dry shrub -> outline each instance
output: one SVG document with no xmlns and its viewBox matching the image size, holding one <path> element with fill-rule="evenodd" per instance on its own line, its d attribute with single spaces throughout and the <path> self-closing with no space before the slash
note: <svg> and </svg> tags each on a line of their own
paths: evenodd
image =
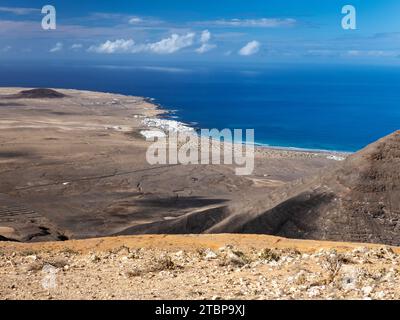
<svg viewBox="0 0 400 320">
<path fill-rule="evenodd" d="M 272 249 L 266 248 L 259 253 L 259 255 L 260 259 L 268 261 L 279 261 L 281 254 L 277 251 Z"/>
<path fill-rule="evenodd" d="M 155 261 L 154 265 L 150 268 L 150 272 L 157 272 L 161 271 L 172 270 L 181 269 L 182 267 L 178 265 L 173 262 L 170 256 L 166 255 L 165 255 Z"/>
</svg>

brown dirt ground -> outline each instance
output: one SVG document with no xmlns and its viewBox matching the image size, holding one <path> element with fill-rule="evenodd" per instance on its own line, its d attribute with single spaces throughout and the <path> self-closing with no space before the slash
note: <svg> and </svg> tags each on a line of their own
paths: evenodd
<svg viewBox="0 0 400 320">
<path fill-rule="evenodd" d="M 367 244 L 342 243 L 292 240 L 268 236 L 222 234 L 218 235 L 155 235 L 92 239 L 61 242 L 31 243 L 0 243 L 0 299 L 134 299 L 288 299 L 400 299 L 400 249 Z"/>
</svg>

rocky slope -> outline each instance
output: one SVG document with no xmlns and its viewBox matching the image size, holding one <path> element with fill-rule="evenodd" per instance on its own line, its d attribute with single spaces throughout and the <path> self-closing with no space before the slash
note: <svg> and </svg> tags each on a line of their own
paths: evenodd
<svg viewBox="0 0 400 320">
<path fill-rule="evenodd" d="M 171 221 L 144 226 L 137 226 L 124 231 L 120 234 L 147 233 L 192 233 L 196 232 L 211 233 L 240 233 L 277 235 L 291 238 L 325 240 L 380 243 L 400 245 L 400 132 L 396 132 L 374 143 L 335 166 L 327 168 L 316 175 L 304 178 L 263 194 L 250 195 L 237 201 L 233 201 L 226 205 L 193 213 Z"/>
<path fill-rule="evenodd" d="M 395 245 L 400 245 L 400 132 L 395 132 L 349 157 L 337 167 L 326 171 L 312 178 L 308 179 L 289 188 L 280 194 L 274 194 L 278 199 L 273 201 L 273 206 L 266 204 L 262 211 L 255 214 L 250 214 L 252 218 L 247 218 L 239 225 L 229 230 L 235 232 L 248 232 L 265 233 L 294 238 L 347 241 L 383 243 Z"/>
<path fill-rule="evenodd" d="M 134 236 L 32 244 L 0 243 L 0 299 L 351 299 L 400 299 L 400 248 L 382 247 L 371 245 L 292 240 L 267 236 L 241 235 L 200 235 L 196 236 Z"/>
</svg>

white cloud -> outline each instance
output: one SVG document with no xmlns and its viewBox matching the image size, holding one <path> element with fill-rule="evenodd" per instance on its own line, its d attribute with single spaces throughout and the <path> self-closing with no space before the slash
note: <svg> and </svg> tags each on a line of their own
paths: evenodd
<svg viewBox="0 0 400 320">
<path fill-rule="evenodd" d="M 143 19 L 139 17 L 133 17 L 129 19 L 129 24 L 138 24 L 144 21 L 143 20 Z"/>
<path fill-rule="evenodd" d="M 172 34 L 170 37 L 160 40 L 162 41 L 157 42 L 146 45 L 149 51 L 159 54 L 170 54 L 192 45 L 194 41 L 195 33 L 188 33 L 185 35 Z"/>
<path fill-rule="evenodd" d="M 146 26 L 159 25 L 164 23 L 163 21 L 157 18 L 148 16 L 134 16 L 127 14 L 114 13 L 100 12 L 92 12 L 88 18 L 95 21 L 100 20 L 105 20 L 115 21 L 119 26 L 122 22 L 124 24 L 126 23 L 135 26 L 139 25 L 142 26 Z"/>
<path fill-rule="evenodd" d="M 261 45 L 260 44 L 258 41 L 252 41 L 248 43 L 238 51 L 239 55 L 245 56 L 249 56 L 257 53 L 258 52 Z"/>
<path fill-rule="evenodd" d="M 171 54 L 190 46 L 194 44 L 195 33 L 188 33 L 184 35 L 173 34 L 169 37 L 153 43 L 137 44 L 131 39 L 126 40 L 122 39 L 111 41 L 109 40 L 102 44 L 98 46 L 91 46 L 88 50 L 89 52 L 104 53 L 110 54 L 115 53 L 131 53 L 150 52 L 158 54 Z"/>
<path fill-rule="evenodd" d="M 51 48 L 49 52 L 53 53 L 61 51 L 63 48 L 63 44 L 60 42 L 59 42 L 52 48 Z"/>
<path fill-rule="evenodd" d="M 375 50 L 348 50 L 345 54 L 346 56 L 355 57 L 397 57 L 399 53 L 395 51 Z"/>
<path fill-rule="evenodd" d="M 200 47 L 195 50 L 196 52 L 201 54 L 209 51 L 217 47 L 216 45 L 212 44 L 204 43 L 206 44 L 202 44 L 201 47 Z"/>
<path fill-rule="evenodd" d="M 24 15 L 40 12 L 40 10 L 35 8 L 30 8 L 12 7 L 0 7 L 0 12 L 11 13 L 17 15 Z"/>
<path fill-rule="evenodd" d="M 73 44 L 70 48 L 72 50 L 78 50 L 82 48 L 84 46 L 81 44 L 75 43 L 77 44 Z"/>
<path fill-rule="evenodd" d="M 308 56 L 316 56 L 327 57 L 331 57 L 337 55 L 337 52 L 333 50 L 327 49 L 310 49 L 312 50 L 308 50 L 305 55 Z"/>
<path fill-rule="evenodd" d="M 131 39 L 127 40 L 121 39 L 117 39 L 119 40 L 112 41 L 108 40 L 104 43 L 98 46 L 92 46 L 87 50 L 90 52 L 103 53 L 107 54 L 120 53 L 124 53 L 129 52 L 133 49 L 135 42 Z"/>
<path fill-rule="evenodd" d="M 204 30 L 201 35 L 200 38 L 201 46 L 195 50 L 197 53 L 201 54 L 209 51 L 215 48 L 216 48 L 216 46 L 215 44 L 211 44 L 207 43 L 211 40 L 211 34 L 208 30 Z"/>
<path fill-rule="evenodd" d="M 35 39 L 33 38 L 43 39 L 43 30 L 39 19 L 39 23 L 33 20 L 0 20 L 0 36 L 1 40 L 9 38 L 15 41 L 15 34 L 22 38 Z M 67 38 L 74 38 L 78 39 L 95 37 L 100 35 L 112 37 L 116 32 L 113 28 L 105 27 L 98 27 L 67 24 L 57 25 L 57 32 L 46 33 L 46 37 L 53 39 L 57 42 L 60 38 L 60 34 Z"/>
<path fill-rule="evenodd" d="M 170 67 L 151 66 L 144 66 L 142 67 L 137 67 L 140 69 L 152 71 L 158 71 L 170 73 L 184 73 L 191 72 L 191 70 L 189 69 L 178 68 Z"/>
<path fill-rule="evenodd" d="M 200 38 L 201 43 L 208 43 L 206 42 L 210 41 L 211 37 L 211 33 L 207 30 L 204 30 L 201 35 L 201 40 Z"/>
<path fill-rule="evenodd" d="M 357 50 L 350 50 L 346 52 L 346 55 L 351 56 L 357 56 L 361 55 L 361 51 Z"/>
<path fill-rule="evenodd" d="M 192 70 L 190 69 L 178 68 L 173 67 L 155 66 L 149 65 L 151 66 L 136 66 L 116 65 L 97 65 L 96 68 L 104 69 L 119 70 L 141 70 L 158 71 L 170 73 L 185 73 L 192 72 Z"/>
<path fill-rule="evenodd" d="M 294 25 L 298 22 L 294 19 L 290 18 L 278 19 L 280 18 L 262 18 L 260 19 L 230 19 L 228 20 L 224 19 L 212 21 L 206 23 L 219 26 L 232 27 L 251 27 L 270 28 L 290 26 Z"/>
<path fill-rule="evenodd" d="M 134 16 L 130 16 L 127 18 L 128 24 L 129 24 L 133 26 L 142 27 L 147 26 L 145 27 L 150 27 L 159 26 L 165 24 L 165 22 L 157 18 L 153 17 L 144 17 Z M 125 19 L 121 19 L 119 20 L 123 20 Z"/>
</svg>

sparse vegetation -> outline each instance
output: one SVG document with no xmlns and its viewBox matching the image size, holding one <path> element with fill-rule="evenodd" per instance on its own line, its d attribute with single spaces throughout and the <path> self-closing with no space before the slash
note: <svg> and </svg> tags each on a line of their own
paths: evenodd
<svg viewBox="0 0 400 320">
<path fill-rule="evenodd" d="M 23 256 L 30 256 L 37 255 L 38 253 L 38 251 L 34 250 L 25 250 L 20 253 L 22 257 Z"/>
<path fill-rule="evenodd" d="M 125 246 L 126 245 L 123 245 L 119 246 L 119 247 L 112 250 L 110 250 L 110 253 L 114 254 L 125 253 L 127 254 L 131 252 L 130 251 L 129 247 Z"/>
<path fill-rule="evenodd" d="M 264 248 L 259 254 L 259 258 L 263 260 L 270 261 L 278 261 L 280 258 L 280 254 L 275 250 L 267 248 Z"/>
<path fill-rule="evenodd" d="M 24 250 L 22 255 L 19 251 L 4 250 L 0 260 L 0 299 L 9 298 L 32 298 L 36 299 L 61 298 L 73 298 L 130 299 L 155 299 L 160 298 L 169 299 L 192 298 L 211 299 L 216 296 L 225 299 L 351 299 L 400 299 L 400 273 L 397 267 L 400 263 L 400 255 L 392 250 L 364 248 L 339 253 L 334 250 L 319 249 L 312 252 L 302 253 L 292 249 L 279 248 L 249 249 L 226 246 L 214 251 L 206 248 L 197 250 L 167 249 L 129 249 L 125 245 L 111 249 L 66 255 L 66 250 L 41 250 L 40 255 L 32 255 L 35 251 Z M 42 281 L 48 265 L 54 266 L 58 285 L 63 287 L 49 292 L 42 289 Z M 140 250 L 140 258 L 134 259 L 137 250 Z"/>
<path fill-rule="evenodd" d="M 26 269 L 27 271 L 32 272 L 37 272 L 43 269 L 44 264 L 43 261 L 35 261 L 31 263 L 26 267 Z"/>
<path fill-rule="evenodd" d="M 246 265 L 252 262 L 252 259 L 247 255 L 241 251 L 235 250 L 229 248 L 228 250 L 221 255 L 219 265 L 222 266 L 236 266 L 241 267 Z"/>
<path fill-rule="evenodd" d="M 178 265 L 173 262 L 170 256 L 166 255 L 165 255 L 155 261 L 154 265 L 150 268 L 150 272 L 156 272 L 160 271 L 171 270 L 182 269 L 182 267 Z"/>
<path fill-rule="evenodd" d="M 71 248 L 66 248 L 62 250 L 62 254 L 63 253 L 70 255 L 78 255 L 79 253 L 80 252 Z"/>
<path fill-rule="evenodd" d="M 127 278 L 138 277 L 144 274 L 143 270 L 135 269 L 132 270 L 128 270 L 126 273 Z"/>
<path fill-rule="evenodd" d="M 57 257 L 52 259 L 46 260 L 45 260 L 43 264 L 48 264 L 56 268 L 62 268 L 67 265 L 68 265 L 68 261 L 66 259 Z"/>
</svg>

